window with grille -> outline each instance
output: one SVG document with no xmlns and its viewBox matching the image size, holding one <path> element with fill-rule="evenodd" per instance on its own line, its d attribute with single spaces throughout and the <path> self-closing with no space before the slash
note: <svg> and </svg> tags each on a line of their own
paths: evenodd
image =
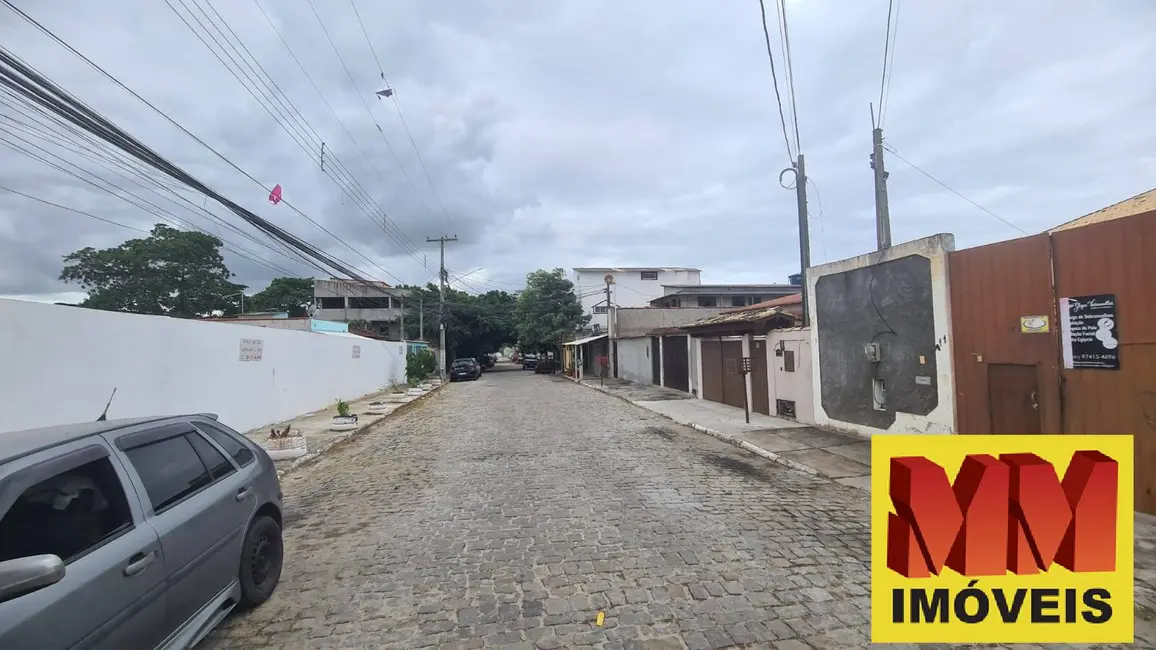
<svg viewBox="0 0 1156 650">
<path fill-rule="evenodd" d="M 658 271 L 641 271 L 641 280 L 647 280 L 654 281 L 658 280 Z"/>
<path fill-rule="evenodd" d="M 607 305 L 598 305 L 593 307 L 593 314 L 607 314 Z"/>
<path fill-rule="evenodd" d="M 714 296 L 699 296 L 698 299 L 698 307 L 717 307 L 717 298 Z"/>
</svg>

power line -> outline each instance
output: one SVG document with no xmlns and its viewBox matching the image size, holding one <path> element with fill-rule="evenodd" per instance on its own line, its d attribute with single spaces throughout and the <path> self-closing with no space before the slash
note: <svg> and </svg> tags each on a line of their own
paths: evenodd
<svg viewBox="0 0 1156 650">
<path fill-rule="evenodd" d="M 175 191 L 156 178 L 149 176 L 146 169 L 121 152 L 79 130 L 43 109 L 25 102 L 26 106 L 44 117 L 39 119 L 22 108 L 0 98 L 0 104 L 13 108 L 23 116 L 35 121 L 35 125 L 0 114 L 0 118 L 10 122 L 20 131 L 38 138 L 95 163 L 101 168 L 129 181 L 157 196 L 179 206 L 177 202 L 119 170 L 124 170 L 172 195 L 193 208 L 185 207 L 191 214 L 194 210 L 204 213 L 210 220 L 258 245 L 295 263 L 302 262 L 325 273 L 325 269 L 279 240 L 273 240 L 281 249 L 273 248 L 268 242 L 260 240 L 218 217 Z M 40 157 L 32 155 L 27 150 L 19 149 L 25 154 L 89 184 L 91 181 Z M 76 139 L 70 139 L 60 132 L 54 133 L 44 130 L 53 128 L 41 120 L 45 118 L 51 120 L 73 134 Z M 93 185 L 139 208 L 144 209 L 165 220 L 161 215 L 138 204 L 132 202 L 104 187 Z M 166 210 L 164 212 L 193 229 L 208 232 Z M 259 255 L 231 242 L 220 235 L 212 235 L 239 249 L 255 256 Z M 60 161 L 79 169 L 75 164 L 45 150 L 37 147 Z M 276 270 L 292 276 L 296 275 L 266 260 Z M 140 196 L 121 188 L 117 188 L 143 201 Z M 10 90 L 3 88 L 5 93 L 19 100 Z"/>
<path fill-rule="evenodd" d="M 789 30 L 784 0 L 776 0 L 779 9 L 778 14 L 780 18 L 780 29 L 783 48 L 785 52 L 784 59 L 786 63 L 786 74 L 793 126 L 794 130 L 796 151 L 801 151 L 801 142 L 799 134 L 798 119 L 795 91 L 793 80 L 793 67 L 789 36 Z"/>
<path fill-rule="evenodd" d="M 894 156 L 926 177 L 982 211 L 988 214 L 1008 226 L 1025 235 L 1029 235 L 1029 233 L 1011 222 L 979 204 L 917 166 L 903 157 L 891 146 L 887 144 L 887 150 Z"/>
<path fill-rule="evenodd" d="M 126 229 L 147 234 L 149 231 L 124 224 L 86 212 L 59 204 L 34 196 L 19 191 L 0 184 L 0 189 L 25 198 L 31 200 L 63 210 L 71 212 Z"/>
<path fill-rule="evenodd" d="M 40 101 L 53 105 L 53 110 L 59 113 L 63 104 L 69 106 L 63 110 L 70 120 L 205 195 L 212 198 L 269 236 L 279 239 L 353 279 L 364 281 L 362 277 L 339 260 L 249 211 L 214 191 L 163 158 L 83 103 L 25 64 L 0 45 L 0 52 L 6 63 L 50 92 L 53 97 L 46 97 L 39 90 Z M 126 85 L 106 70 L 81 53 L 50 30 L 14 5 L 10 0 L 0 0 L 11 10 L 77 57 L 179 129 L 254 183 L 269 191 L 261 182 Z M 319 224 L 287 200 L 281 200 L 285 205 L 357 254 L 361 253 Z"/>
<path fill-rule="evenodd" d="M 392 91 L 390 97 L 393 101 L 401 122 L 425 176 L 441 209 L 444 221 L 449 225 L 445 207 L 434 183 L 405 118 L 396 91 Z M 389 85 L 380 60 L 369 36 L 356 5 L 355 0 L 349 0 L 353 10 L 379 71 L 383 83 L 389 88 Z"/>
<path fill-rule="evenodd" d="M 880 85 L 878 127 L 882 128 L 884 123 L 885 107 L 885 100 L 889 90 L 890 80 L 894 57 L 895 42 L 898 25 L 898 2 L 894 0 L 889 0 L 885 36 L 885 44 Z M 894 16 L 894 28 L 893 25 L 893 14 Z"/>
<path fill-rule="evenodd" d="M 347 125 L 331 104 L 267 12 L 258 0 L 253 1 L 270 27 L 317 94 L 321 99 L 331 114 L 341 127 L 344 133 L 365 162 L 368 168 L 372 169 L 384 184 L 386 178 L 362 148 L 350 131 Z M 403 249 L 425 268 L 429 268 L 428 261 L 420 257 L 420 250 L 388 216 L 384 209 L 377 206 L 382 213 L 383 223 L 389 224 L 396 233 L 395 241 L 399 241 Z M 368 197 L 368 192 L 361 188 L 362 192 Z"/>
<path fill-rule="evenodd" d="M 0 67 L 0 83 L 117 147 L 221 204 L 238 216 L 271 237 L 279 239 L 339 272 L 359 281 L 365 281 L 360 274 L 337 259 L 255 214 L 210 188 L 164 158 L 84 103 L 26 64 L 0 44 L 0 62 L 9 68 Z M 210 147 L 212 151 L 239 171 L 244 171 Z M 25 16 L 7 0 L 2 0 L 7 6 Z M 113 80 L 112 76 L 85 58 L 88 62 Z M 173 124 L 177 123 L 154 107 Z M 69 50 L 84 57 L 65 43 Z M 64 42 L 51 34 L 59 43 Z M 116 80 L 122 88 L 128 88 Z M 135 97 L 140 96 L 128 89 Z"/>
<path fill-rule="evenodd" d="M 335 43 L 316 8 L 313 0 L 306 0 L 332 49 L 336 55 L 350 81 L 355 93 L 359 98 L 380 136 L 404 177 L 418 196 L 422 196 L 406 170 L 400 159 L 380 126 L 373 117 L 372 111 L 358 87 L 355 79 Z M 432 216 L 433 212 L 425 202 L 423 197 L 423 203 Z"/>
<path fill-rule="evenodd" d="M 209 4 L 210 8 L 231 36 L 227 35 L 212 17 L 193 0 L 197 7 L 220 36 L 221 40 L 211 33 L 205 23 L 192 12 L 183 0 L 178 0 L 196 23 L 220 49 L 219 53 L 208 42 L 170 2 L 166 0 L 170 7 L 202 43 L 281 127 L 312 161 L 314 152 L 324 148 L 324 140 L 295 106 L 218 12 Z M 405 249 L 417 250 L 415 245 L 407 238 L 337 157 L 331 153 L 331 172 L 326 172 L 322 163 L 322 171 L 373 223 Z M 387 276 L 396 277 L 356 250 L 357 254 Z M 381 214 L 380 224 L 373 216 L 369 207 L 371 203 Z M 237 42 L 252 61 L 247 60 L 232 42 Z M 235 54 L 230 54 L 220 42 L 223 38 Z M 236 67 L 236 72 L 225 62 L 226 58 Z M 273 100 L 279 100 L 280 106 L 274 105 Z M 264 87 L 264 92 L 257 88 L 258 84 Z M 248 74 L 242 67 L 248 68 Z M 258 72 L 264 73 L 264 79 Z M 350 190 L 355 188 L 359 193 Z"/>
<path fill-rule="evenodd" d="M 821 237 L 821 242 L 824 258 L 824 262 L 828 261 L 827 247 L 826 243 L 823 205 L 819 189 L 811 177 L 808 176 L 806 180 L 815 192 L 817 201 L 818 202 L 819 212 L 817 219 L 820 225 Z"/>
<path fill-rule="evenodd" d="M 774 90 L 780 118 L 783 135 L 789 158 L 793 161 L 795 157 L 793 152 L 788 134 L 782 101 L 780 95 L 774 63 L 771 42 L 766 20 L 765 4 L 765 0 L 759 0 L 760 11 L 762 19 L 761 22 L 764 34 L 767 54 L 770 65 Z"/>
</svg>

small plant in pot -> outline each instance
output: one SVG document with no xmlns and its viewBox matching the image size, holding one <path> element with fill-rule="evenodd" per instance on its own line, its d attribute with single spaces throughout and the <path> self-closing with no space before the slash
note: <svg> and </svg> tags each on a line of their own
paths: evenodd
<svg viewBox="0 0 1156 650">
<path fill-rule="evenodd" d="M 272 460 L 283 460 L 297 458 L 306 455 L 307 451 L 306 439 L 298 429 L 292 429 L 288 424 L 283 427 L 271 427 L 268 439 L 260 443 Z"/>
<path fill-rule="evenodd" d="M 356 414 L 351 414 L 349 404 L 343 400 L 339 399 L 336 406 L 338 414 L 332 418 L 330 430 L 335 431 L 346 431 L 356 429 L 358 422 L 358 418 Z"/>
</svg>

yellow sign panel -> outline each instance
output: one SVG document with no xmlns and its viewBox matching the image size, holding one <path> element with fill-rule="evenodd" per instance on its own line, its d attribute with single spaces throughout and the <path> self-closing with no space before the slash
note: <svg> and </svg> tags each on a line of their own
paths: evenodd
<svg viewBox="0 0 1156 650">
<path fill-rule="evenodd" d="M 1034 316 L 1024 316 L 1020 317 L 1020 325 L 1021 333 L 1048 333 L 1051 329 L 1048 315 L 1036 315 Z"/>
<path fill-rule="evenodd" d="M 872 437 L 872 642 L 884 643 L 1132 643 L 1134 635 L 1133 550 L 1133 436 L 1040 435 L 1026 436 L 883 435 Z"/>
</svg>

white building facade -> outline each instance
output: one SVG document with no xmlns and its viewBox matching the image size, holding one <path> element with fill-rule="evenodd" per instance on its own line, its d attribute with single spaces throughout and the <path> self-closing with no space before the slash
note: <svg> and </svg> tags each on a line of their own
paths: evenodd
<svg viewBox="0 0 1156 650">
<path fill-rule="evenodd" d="M 575 290 L 580 299 L 586 314 L 591 315 L 590 328 L 596 327 L 601 332 L 607 332 L 606 275 L 612 276 L 611 303 L 613 307 L 647 307 L 651 301 L 664 295 L 664 285 L 701 285 L 701 269 L 686 267 L 581 267 L 573 269 Z"/>
</svg>

